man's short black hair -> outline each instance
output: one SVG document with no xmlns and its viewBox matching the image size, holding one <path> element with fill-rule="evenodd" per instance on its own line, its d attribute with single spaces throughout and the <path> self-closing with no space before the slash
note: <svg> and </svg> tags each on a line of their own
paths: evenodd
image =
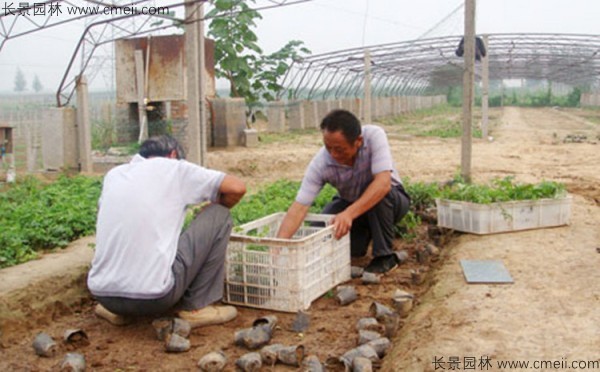
<svg viewBox="0 0 600 372">
<path fill-rule="evenodd" d="M 185 159 L 185 153 L 183 149 L 177 140 L 173 137 L 169 135 L 162 135 L 158 136 L 152 137 L 144 141 L 141 146 L 139 152 L 140 155 L 145 158 L 154 157 L 168 157 L 174 149 L 177 155 L 177 159 Z"/>
<path fill-rule="evenodd" d="M 359 119 L 349 111 L 341 109 L 336 109 L 327 114 L 323 119 L 320 125 L 321 131 L 325 130 L 331 132 L 341 131 L 348 143 L 351 144 L 361 135 L 361 125 Z"/>
</svg>

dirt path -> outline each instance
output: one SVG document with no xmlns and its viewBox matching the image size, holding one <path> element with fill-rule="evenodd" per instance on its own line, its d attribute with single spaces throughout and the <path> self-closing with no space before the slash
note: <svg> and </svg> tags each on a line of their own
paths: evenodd
<svg viewBox="0 0 600 372">
<path fill-rule="evenodd" d="M 525 110 L 506 107 L 500 126 L 493 130 L 494 142 L 474 144 L 474 173 L 477 178 L 514 173 L 520 180 L 533 181 L 552 178 L 567 182 L 575 196 L 570 226 L 564 227 L 486 236 L 462 235 L 446 253 L 444 264 L 431 278 L 433 285 L 399 335 L 390 359 L 386 358 L 383 371 L 430 371 L 448 369 L 453 365 L 465 370 L 476 359 L 476 370 L 510 370 L 496 365 L 502 361 L 556 361 L 567 363 L 575 361 L 600 361 L 600 254 L 596 251 L 600 245 L 600 209 L 597 202 L 600 189 L 600 152 L 596 144 L 563 144 L 558 140 L 571 133 L 590 132 L 590 127 L 580 121 L 570 119 L 551 110 Z M 493 259 L 502 261 L 513 277 L 515 284 L 499 285 L 466 285 L 459 263 L 461 259 Z M 488 369 L 478 363 L 488 357 L 493 368 Z M 434 360 L 443 361 L 436 365 Z"/>
<path fill-rule="evenodd" d="M 443 258 L 430 273 L 424 285 L 413 285 L 409 270 L 420 267 L 413 255 L 408 263 L 384 278 L 382 285 L 371 287 L 357 285 L 360 300 L 347 307 L 339 307 L 332 298 L 322 297 L 310 306 L 311 328 L 302 335 L 288 331 L 295 315 L 278 313 L 281 323 L 273 342 L 305 345 L 308 354 L 316 354 L 323 360 L 342 353 L 356 344 L 355 321 L 366 315 L 372 301 L 387 301 L 397 287 L 415 294 L 418 304 L 394 340 L 394 346 L 381 368 L 385 371 L 434 371 L 434 357 L 446 362 L 456 356 L 460 362 L 474 358 L 490 357 L 493 364 L 501 360 L 598 360 L 600 347 L 600 255 L 595 251 L 600 245 L 600 145 L 592 143 L 562 143 L 566 135 L 583 133 L 594 139 L 600 128 L 568 113 L 564 114 L 551 109 L 528 109 L 506 108 L 492 111 L 498 119 L 491 131 L 494 141 L 473 140 L 473 176 L 476 181 L 485 181 L 498 176 L 515 175 L 518 181 L 531 182 L 549 179 L 565 182 L 574 198 L 571 226 L 488 236 L 463 235 L 442 250 Z M 229 355 L 228 371 L 233 370 L 233 361 L 245 351 L 232 344 L 234 330 L 249 326 L 253 319 L 269 312 L 239 307 L 240 316 L 229 325 L 201 328 L 191 334 L 192 351 L 182 354 L 166 354 L 154 335 L 148 318 L 125 327 L 114 327 L 94 317 L 90 297 L 81 296 L 82 276 L 72 280 L 47 280 L 18 295 L 23 312 L 39 316 L 36 304 L 51 300 L 53 310 L 28 325 L 12 324 L 19 333 L 5 332 L 0 349 L 0 370 L 50 370 L 58 368 L 63 354 L 73 348 L 60 344 L 58 356 L 41 359 L 33 354 L 30 343 L 37 332 L 45 331 L 58 340 L 67 328 L 82 328 L 88 333 L 90 344 L 77 350 L 85 354 L 90 370 L 101 371 L 128 370 L 194 370 L 199 357 L 216 348 L 221 348 Z M 211 150 L 208 163 L 211 167 L 240 175 L 252 190 L 262 184 L 284 178 L 300 181 L 304 169 L 321 144 L 319 134 L 297 136 L 285 143 L 262 144 L 252 149 Z M 395 160 L 401 175 L 416 181 L 439 181 L 453 178 L 460 164 L 460 139 L 423 138 L 408 136 L 397 126 L 386 126 Z M 501 259 L 516 282 L 511 285 L 466 285 L 459 264 L 460 259 Z M 67 303 L 59 295 L 65 283 L 78 297 L 76 303 Z M 292 371 L 296 368 L 278 366 L 268 370 Z M 9 280 L 5 273 L 0 272 L 0 280 Z M 401 248 L 414 249 L 414 245 L 406 244 Z"/>
</svg>

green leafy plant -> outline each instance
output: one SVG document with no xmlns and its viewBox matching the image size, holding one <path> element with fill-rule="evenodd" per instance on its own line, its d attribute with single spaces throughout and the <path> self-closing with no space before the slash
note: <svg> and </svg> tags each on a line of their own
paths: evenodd
<svg viewBox="0 0 600 372">
<path fill-rule="evenodd" d="M 452 185 L 441 190 L 440 197 L 444 199 L 464 201 L 483 204 L 488 204 L 496 202 L 504 202 L 514 200 L 535 200 L 545 198 L 559 198 L 565 196 L 566 190 L 564 184 L 551 181 L 543 181 L 537 184 L 515 183 L 513 175 L 508 177 L 493 179 L 489 185 L 473 184 L 464 183 L 460 180 Z"/>
<path fill-rule="evenodd" d="M 417 211 L 422 211 L 435 205 L 435 198 L 439 196 L 440 190 L 440 186 L 434 182 L 429 183 L 421 182 L 410 182 L 410 179 L 406 178 L 403 181 L 404 187 L 411 199 L 411 209 Z"/>
<path fill-rule="evenodd" d="M 298 190 L 301 182 L 285 180 L 279 180 L 266 186 L 256 193 L 245 197 L 231 210 L 233 220 L 235 225 L 243 224 L 274 213 L 287 211 L 295 199 Z M 326 185 L 317 197 L 309 211 L 313 213 L 319 213 L 322 209 L 332 198 L 337 191 L 329 185 Z"/>
<path fill-rule="evenodd" d="M 395 226 L 395 231 L 398 236 L 407 241 L 412 241 L 417 235 L 417 230 L 422 222 L 420 217 L 412 211 L 410 210 Z"/>
<path fill-rule="evenodd" d="M 94 233 L 98 200 L 101 188 L 101 179 L 81 176 L 71 177 L 62 176 L 55 182 L 46 185 L 41 181 L 32 177 L 23 179 L 0 194 L 0 267 L 12 266 L 35 258 L 39 251 L 56 247 L 64 247 L 72 240 Z"/>
</svg>

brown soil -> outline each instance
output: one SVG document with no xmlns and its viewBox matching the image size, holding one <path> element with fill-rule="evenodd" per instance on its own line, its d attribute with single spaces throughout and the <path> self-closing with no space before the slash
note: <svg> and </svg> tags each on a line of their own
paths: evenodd
<svg viewBox="0 0 600 372">
<path fill-rule="evenodd" d="M 600 270 L 600 254 L 596 251 L 600 244 L 600 153 L 596 138 L 600 129 L 577 110 L 566 112 L 549 109 L 526 109 L 507 108 L 494 110 L 493 141 L 473 140 L 473 176 L 476 181 L 486 181 L 496 176 L 515 175 L 518 181 L 531 182 L 549 179 L 565 182 L 574 199 L 571 224 L 565 227 L 483 236 L 456 233 L 452 241 L 446 234 L 436 243 L 442 248 L 440 257 L 434 262 L 417 262 L 415 252 L 430 238 L 425 226 L 413 242 L 397 241 L 397 248 L 409 251 L 409 262 L 384 277 L 380 285 L 365 286 L 354 280 L 360 298 L 344 308 L 328 296 L 319 297 L 310 308 L 310 328 L 301 335 L 290 330 L 295 314 L 276 313 L 280 323 L 271 343 L 303 344 L 307 354 L 315 354 L 323 361 L 340 355 L 356 345 L 357 332 L 354 327 L 358 319 L 369 315 L 369 307 L 375 300 L 391 306 L 391 294 L 398 288 L 414 293 L 417 305 L 407 318 L 402 319 L 389 354 L 384 358 L 381 369 L 387 371 L 415 371 L 434 370 L 433 358 L 464 358 L 488 356 L 494 360 L 598 360 L 600 347 Z M 128 326 L 114 327 L 93 315 L 93 303 L 85 289 L 85 267 L 91 256 L 87 246 L 94 238 L 86 238 L 64 252 L 57 253 L 35 262 L 0 271 L 1 370 L 52 370 L 58 368 L 65 353 L 74 349 L 84 354 L 90 370 L 195 370 L 198 359 L 212 350 L 223 349 L 229 360 L 226 370 L 234 370 L 234 361 L 247 351 L 233 344 L 234 330 L 249 327 L 255 318 L 275 312 L 239 307 L 239 316 L 227 325 L 195 329 L 190 337 L 191 351 L 179 354 L 166 353 L 150 324 L 152 319 L 140 319 Z M 319 133 L 301 135 L 288 143 L 261 144 L 258 148 L 214 150 L 208 154 L 211 167 L 238 174 L 254 190 L 262 184 L 284 178 L 299 180 L 305 167 L 320 144 Z M 386 126 L 399 172 L 413 181 L 441 181 L 451 179 L 460 165 L 460 139 L 419 138 L 405 135 L 398 126 Z M 501 259 L 516 282 L 510 285 L 466 285 L 458 260 L 465 259 Z M 43 331 L 54 337 L 59 345 L 58 353 L 49 359 L 34 355 L 31 344 L 36 334 Z M 74 328 L 84 329 L 89 339 L 89 345 L 69 346 L 62 344 L 63 331 Z M 582 143 L 566 143 L 561 140 L 570 134 L 586 134 L 589 140 Z M 413 284 L 410 271 L 418 269 L 425 273 L 425 283 Z M 278 366 L 264 370 L 294 370 L 298 368 Z M 62 273 L 48 276 L 33 274 L 52 271 Z M 352 261 L 356 265 L 366 265 L 366 259 Z M 19 283 L 18 278 L 27 278 L 28 284 Z M 338 365 L 331 370 L 342 370 Z"/>
</svg>

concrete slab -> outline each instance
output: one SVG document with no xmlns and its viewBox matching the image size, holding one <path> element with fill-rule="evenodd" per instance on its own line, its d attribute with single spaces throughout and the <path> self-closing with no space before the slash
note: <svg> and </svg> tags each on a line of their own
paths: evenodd
<svg viewBox="0 0 600 372">
<path fill-rule="evenodd" d="M 460 261 L 466 281 L 470 284 L 479 283 L 497 284 L 504 283 L 513 283 L 513 279 L 501 260 L 461 260 Z"/>
</svg>

